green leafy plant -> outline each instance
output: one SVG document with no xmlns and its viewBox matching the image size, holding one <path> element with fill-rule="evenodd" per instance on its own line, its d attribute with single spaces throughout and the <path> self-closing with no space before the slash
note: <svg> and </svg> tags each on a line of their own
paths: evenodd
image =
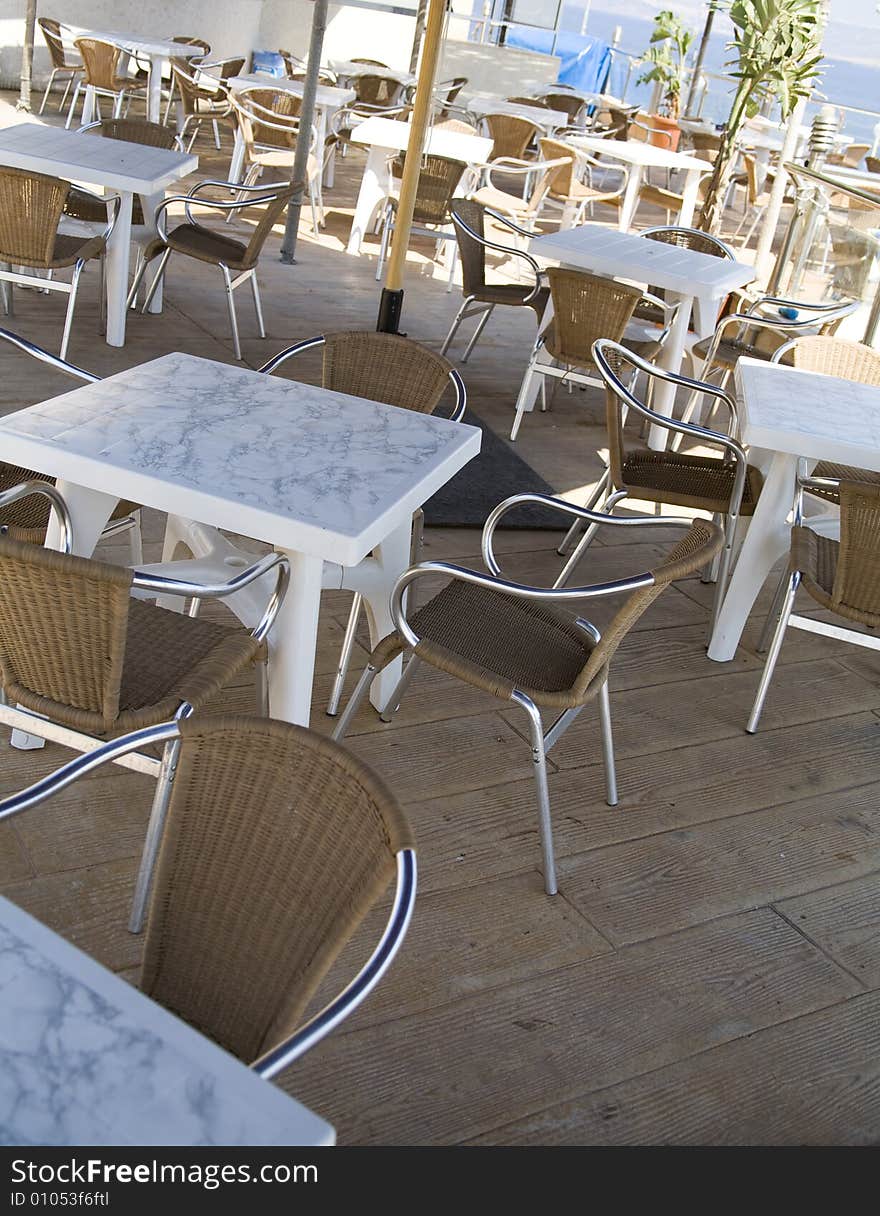
<svg viewBox="0 0 880 1216">
<path fill-rule="evenodd" d="M 660 112 L 673 119 L 677 119 L 680 107 L 681 93 L 687 69 L 687 56 L 695 38 L 695 32 L 686 27 L 672 10 L 662 10 L 656 14 L 649 47 L 641 60 L 649 66 L 638 78 L 636 83 L 660 83 L 662 87 L 662 97 Z"/>
<path fill-rule="evenodd" d="M 822 0 L 733 0 L 728 13 L 734 26 L 734 41 L 729 48 L 737 54 L 726 66 L 738 82 L 712 174 L 705 193 L 699 224 L 704 230 L 713 231 L 720 223 L 721 203 L 725 195 L 733 164 L 738 134 L 743 123 L 760 112 L 763 105 L 773 96 L 778 101 L 783 119 L 789 116 L 800 98 L 809 96 L 821 71 Z"/>
</svg>

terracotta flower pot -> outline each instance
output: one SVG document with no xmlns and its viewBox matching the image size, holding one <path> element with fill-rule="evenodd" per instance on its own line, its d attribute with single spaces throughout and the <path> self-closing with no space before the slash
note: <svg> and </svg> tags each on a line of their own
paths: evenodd
<svg viewBox="0 0 880 1216">
<path fill-rule="evenodd" d="M 677 121 L 666 116 L 655 114 L 638 113 L 637 121 L 652 129 L 650 133 L 637 128 L 631 133 L 637 138 L 641 138 L 655 146 L 677 152 L 681 133 Z"/>
</svg>

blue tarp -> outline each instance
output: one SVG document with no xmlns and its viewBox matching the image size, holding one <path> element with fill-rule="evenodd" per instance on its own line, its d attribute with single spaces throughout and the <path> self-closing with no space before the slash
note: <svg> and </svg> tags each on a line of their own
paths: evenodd
<svg viewBox="0 0 880 1216">
<path fill-rule="evenodd" d="M 553 47 L 553 31 L 524 26 L 510 26 L 507 31 L 506 44 L 512 47 L 536 51 L 549 55 L 554 53 L 562 59 L 557 81 L 587 92 L 601 92 L 605 89 L 611 64 L 611 52 L 608 44 L 601 39 L 588 35 L 559 31 L 554 52 Z"/>
</svg>

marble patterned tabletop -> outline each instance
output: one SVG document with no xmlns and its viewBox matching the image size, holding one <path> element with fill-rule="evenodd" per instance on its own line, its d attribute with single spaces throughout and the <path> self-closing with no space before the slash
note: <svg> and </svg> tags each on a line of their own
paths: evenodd
<svg viewBox="0 0 880 1216">
<path fill-rule="evenodd" d="M 346 566 L 355 565 L 480 451 L 479 428 L 180 353 L 172 353 L 0 419 L 0 439 L 6 460 L 72 482 Z"/>
<path fill-rule="evenodd" d="M 334 1128 L 293 1099 L 6 899 L 0 897 L 0 1143 L 8 1145 L 300 1145 L 334 1145 Z"/>
<path fill-rule="evenodd" d="M 749 358 L 742 358 L 737 362 L 735 376 L 740 404 L 740 427 L 743 441 L 758 448 L 880 471 L 880 387 Z"/>
</svg>

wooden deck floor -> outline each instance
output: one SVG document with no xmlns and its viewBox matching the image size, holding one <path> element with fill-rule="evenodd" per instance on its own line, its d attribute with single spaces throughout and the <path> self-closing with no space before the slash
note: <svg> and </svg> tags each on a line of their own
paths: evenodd
<svg viewBox="0 0 880 1216">
<path fill-rule="evenodd" d="M 710 590 L 695 578 L 670 590 L 642 620 L 614 663 L 612 689 L 621 799 L 617 809 L 604 805 L 598 727 L 589 709 L 551 755 L 551 790 L 561 889 L 553 900 L 543 894 L 525 721 L 510 708 L 433 672 L 421 672 L 393 725 L 362 712 L 349 744 L 387 779 L 412 817 L 419 846 L 420 890 L 410 937 L 385 982 L 348 1023 L 281 1080 L 283 1085 L 336 1126 L 341 1144 L 864 1143 L 880 1136 L 880 887 L 880 658 L 829 640 L 796 633 L 788 641 L 758 736 L 742 732 L 759 671 L 756 611 L 734 662 L 716 666 L 704 654 Z M 120 769 L 95 776 L 0 828 L 0 890 L 113 969 L 134 979 L 141 943 L 124 928 L 150 797 L 149 780 Z M 373 327 L 377 300 L 373 256 L 351 259 L 341 251 L 362 159 L 344 164 L 320 244 L 304 229 L 296 268 L 280 266 L 274 235 L 261 266 L 269 339 L 258 341 L 244 292 L 239 304 L 246 359 L 253 367 L 289 342 L 326 328 Z M 69 357 L 103 375 L 175 349 L 232 360 L 219 273 L 172 263 L 163 317 L 130 316 L 128 346 L 113 350 L 96 337 L 96 274 L 87 274 Z M 573 494 L 595 478 L 603 443 L 597 395 L 561 391 L 548 414 L 527 416 L 517 449 L 558 490 Z M 504 434 L 532 332 L 532 320 L 512 312 L 493 321 L 465 374 L 475 411 Z M 419 254 L 407 286 L 405 328 L 415 338 L 438 344 L 458 302 Z M 0 409 L 7 412 L 70 387 L 63 378 L 3 349 Z M 598 580 L 651 566 L 663 543 L 656 529 L 626 543 L 595 545 L 584 565 L 585 578 Z M 520 580 L 545 581 L 558 566 L 553 532 L 502 532 L 507 568 Z M 315 729 L 330 729 L 323 710 L 348 608 L 344 593 L 325 595 L 315 686 Z M 12 327 L 52 348 L 60 338 L 62 302 L 20 291 Z M 62 749 L 17 753 L 0 737 L 0 793 L 12 792 L 63 761 Z M 427 533 L 425 555 L 479 563 L 477 530 L 435 528 Z M 375 919 L 341 961 L 351 967 L 381 918 Z M 162 519 L 147 519 L 148 559 L 157 553 Z M 230 691 L 221 708 L 249 707 L 251 689 Z M 209 174 L 226 167 L 200 143 Z M 126 561 L 125 543 L 102 549 L 110 559 Z"/>
</svg>

